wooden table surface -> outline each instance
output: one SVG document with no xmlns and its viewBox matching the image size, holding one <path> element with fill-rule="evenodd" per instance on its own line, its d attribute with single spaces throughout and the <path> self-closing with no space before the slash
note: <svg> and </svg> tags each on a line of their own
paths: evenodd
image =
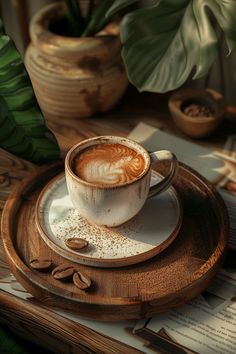
<svg viewBox="0 0 236 354">
<path fill-rule="evenodd" d="M 7 324 L 20 335 L 44 346 L 58 353 L 86 353 L 90 352 L 111 353 L 125 353 L 125 346 L 106 338 L 107 351 L 103 348 L 104 337 L 86 328 L 83 334 L 79 333 L 77 325 L 71 321 L 63 319 L 46 307 L 35 301 L 23 300 L 2 290 L 0 285 L 0 321 Z M 64 120 L 57 123 L 47 123 L 54 133 L 59 143 L 63 156 L 72 145 L 83 139 L 99 135 L 112 135 L 127 136 L 132 129 L 141 121 L 189 140 L 175 126 L 170 116 L 167 105 L 168 95 L 148 94 L 140 94 L 133 87 L 129 87 L 122 100 L 116 108 L 109 112 L 95 117 L 68 121 Z M 38 167 L 7 152 L 0 149 L 0 215 L 10 192 L 21 182 L 21 180 L 37 169 Z M 200 144 L 217 148 L 221 148 L 228 134 L 236 134 L 236 123 L 228 121 L 224 121 L 218 130 L 208 139 L 196 141 Z M 10 275 L 10 270 L 4 259 L 3 247 L 0 238 L 0 279 Z M 139 351 L 129 348 L 128 353 L 138 353 Z M 60 325 L 58 320 L 62 321 Z"/>
</svg>

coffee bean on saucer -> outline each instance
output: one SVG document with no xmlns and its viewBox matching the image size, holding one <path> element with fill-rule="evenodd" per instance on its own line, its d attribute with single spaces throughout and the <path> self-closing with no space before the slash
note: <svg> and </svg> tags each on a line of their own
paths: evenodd
<svg viewBox="0 0 236 354">
<path fill-rule="evenodd" d="M 73 277 L 72 276 L 74 272 L 74 267 L 70 265 L 62 264 L 53 269 L 52 274 L 53 277 L 58 280 L 65 280 L 71 277 Z"/>
<path fill-rule="evenodd" d="M 73 278 L 74 285 L 81 290 L 85 290 L 88 289 L 91 285 L 91 279 L 86 275 L 85 275 L 79 271 L 78 271 L 74 273 Z"/>
<path fill-rule="evenodd" d="M 52 264 L 52 261 L 47 259 L 42 259 L 38 258 L 40 259 L 34 259 L 30 260 L 30 266 L 34 269 L 40 271 L 45 271 L 49 269 Z"/>
<path fill-rule="evenodd" d="M 80 250 L 85 249 L 88 245 L 88 241 L 84 239 L 76 237 L 72 238 L 68 238 L 64 241 L 67 247 L 73 250 Z"/>
</svg>

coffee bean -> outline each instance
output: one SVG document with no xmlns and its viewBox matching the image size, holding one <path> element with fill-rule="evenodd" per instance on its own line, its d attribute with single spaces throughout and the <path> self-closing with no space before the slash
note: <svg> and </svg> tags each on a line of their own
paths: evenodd
<svg viewBox="0 0 236 354">
<path fill-rule="evenodd" d="M 64 241 L 67 247 L 74 250 L 80 250 L 85 249 L 88 245 L 88 241 L 84 239 L 76 237 L 72 238 L 69 238 Z"/>
<path fill-rule="evenodd" d="M 214 115 L 213 111 L 208 107 L 204 105 L 196 104 L 191 104 L 186 107 L 185 107 L 183 111 L 184 113 L 185 114 L 191 117 L 201 117 L 201 116 L 205 117 L 209 117 Z"/>
<path fill-rule="evenodd" d="M 32 259 L 30 262 L 30 266 L 34 269 L 40 271 L 45 271 L 49 269 L 52 264 L 52 261 L 47 259 Z"/>
<path fill-rule="evenodd" d="M 73 276 L 74 270 L 73 266 L 64 264 L 62 264 L 58 266 L 52 271 L 52 275 L 55 279 L 60 280 L 64 280 L 69 278 Z"/>
<path fill-rule="evenodd" d="M 88 289 L 91 285 L 91 279 L 90 279 L 85 275 L 79 271 L 78 271 L 74 273 L 73 278 L 74 285 L 80 289 L 80 290 L 84 290 Z"/>
</svg>

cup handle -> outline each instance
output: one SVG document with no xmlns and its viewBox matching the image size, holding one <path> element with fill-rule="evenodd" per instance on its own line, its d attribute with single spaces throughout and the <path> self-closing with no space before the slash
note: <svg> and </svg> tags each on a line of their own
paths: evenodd
<svg viewBox="0 0 236 354">
<path fill-rule="evenodd" d="M 170 161 L 170 169 L 168 174 L 159 182 L 151 187 L 150 188 L 149 192 L 148 197 L 151 197 L 167 189 L 171 184 L 173 179 L 177 173 L 178 169 L 178 161 L 176 157 L 171 151 L 167 150 L 161 150 L 159 151 L 150 153 L 151 163 L 155 163 L 159 161 Z"/>
</svg>

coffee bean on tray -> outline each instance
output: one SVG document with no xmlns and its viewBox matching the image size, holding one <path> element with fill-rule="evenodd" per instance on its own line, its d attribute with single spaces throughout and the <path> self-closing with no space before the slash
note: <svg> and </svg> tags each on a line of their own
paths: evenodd
<svg viewBox="0 0 236 354">
<path fill-rule="evenodd" d="M 42 259 L 38 258 L 40 259 L 34 259 L 30 260 L 30 264 L 31 268 L 32 268 L 39 271 L 45 271 L 49 269 L 52 264 L 52 261 L 48 259 Z"/>
<path fill-rule="evenodd" d="M 91 285 L 91 280 L 88 276 L 84 274 L 79 271 L 78 271 L 74 273 L 73 278 L 74 285 L 81 290 L 85 290 L 89 288 Z"/>
<path fill-rule="evenodd" d="M 72 276 L 74 272 L 74 267 L 70 265 L 62 264 L 53 269 L 52 274 L 53 277 L 58 280 L 65 280 L 71 277 L 73 277 Z"/>
</svg>

